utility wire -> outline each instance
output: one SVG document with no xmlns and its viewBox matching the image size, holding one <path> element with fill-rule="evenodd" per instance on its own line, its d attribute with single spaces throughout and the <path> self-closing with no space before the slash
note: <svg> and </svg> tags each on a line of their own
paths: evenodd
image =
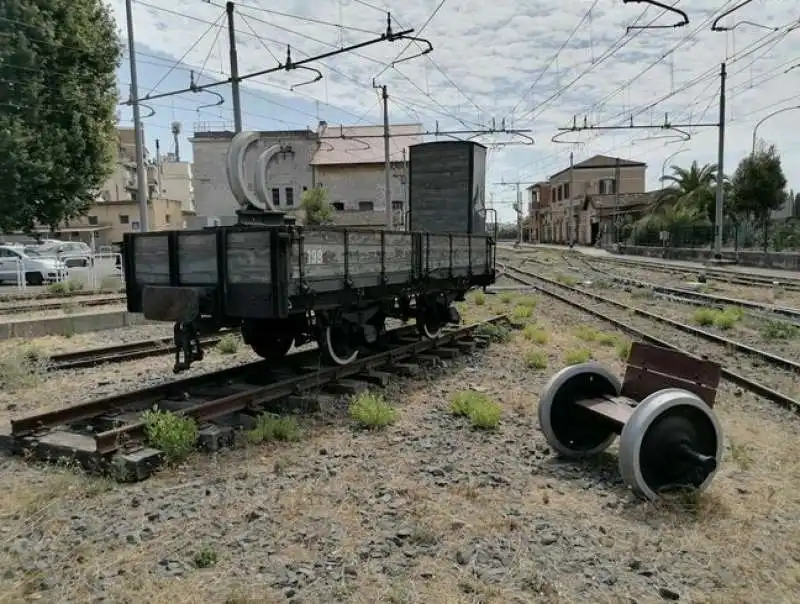
<svg viewBox="0 0 800 604">
<path fill-rule="evenodd" d="M 523 101 L 535 88 L 543 76 L 549 69 L 582 26 L 600 0 L 595 0 L 589 8 L 584 14 L 565 40 L 553 55 L 548 63 L 541 70 L 531 86 L 514 105 L 508 114 L 512 117 L 517 108 Z"/>
<path fill-rule="evenodd" d="M 398 54 L 392 61 L 377 74 L 372 79 L 376 80 L 391 67 L 408 50 L 413 43 L 412 39 Z M 442 8 L 446 0 L 440 0 L 440 1 L 434 10 L 425 22 L 419 29 L 416 34 L 419 36 L 431 22 Z"/>
</svg>

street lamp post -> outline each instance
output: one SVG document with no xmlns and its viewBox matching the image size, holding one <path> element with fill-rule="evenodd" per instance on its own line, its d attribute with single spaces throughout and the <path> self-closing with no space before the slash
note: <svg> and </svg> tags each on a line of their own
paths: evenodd
<svg viewBox="0 0 800 604">
<path fill-rule="evenodd" d="M 796 105 L 794 106 L 786 107 L 775 111 L 769 114 L 757 122 L 753 130 L 752 139 L 752 143 L 751 156 L 755 154 L 755 149 L 757 137 L 757 131 L 760 125 L 772 117 L 781 113 L 788 111 L 800 109 L 800 105 Z"/>
</svg>

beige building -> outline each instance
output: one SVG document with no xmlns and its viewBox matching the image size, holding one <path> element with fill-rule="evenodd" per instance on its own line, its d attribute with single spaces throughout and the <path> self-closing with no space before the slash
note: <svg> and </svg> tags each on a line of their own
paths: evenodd
<svg viewBox="0 0 800 604">
<path fill-rule="evenodd" d="M 283 145 L 287 150 L 270 161 L 267 182 L 274 206 L 302 222 L 303 218 L 299 208 L 303 192 L 312 187 L 323 187 L 335 212 L 335 224 L 353 226 L 381 226 L 385 224 L 385 187 L 383 126 L 332 126 L 320 121 L 317 130 L 267 131 L 260 133 L 260 149 L 276 144 Z M 230 131 L 197 130 L 190 140 L 193 146 L 193 186 L 197 218 L 191 221 L 193 226 L 229 223 L 236 220 L 236 212 L 239 207 L 231 192 L 227 178 L 225 160 L 234 133 Z M 392 175 L 390 189 L 395 226 L 403 225 L 407 207 L 407 161 L 409 145 L 423 142 L 421 124 L 391 125 L 390 154 Z M 257 152 L 251 152 L 246 158 L 245 174 L 247 179 L 252 180 Z"/>
<path fill-rule="evenodd" d="M 190 162 L 176 160 L 174 155 L 170 153 L 159 162 L 158 170 L 159 190 L 159 197 L 180 201 L 184 215 L 191 215 L 196 212 L 194 194 L 192 167 Z"/>
<path fill-rule="evenodd" d="M 646 163 L 601 155 L 597 155 L 553 174 L 545 183 L 537 183 L 530 191 L 531 201 L 535 207 L 532 223 L 532 241 L 567 243 L 574 240 L 582 244 L 593 244 L 608 235 L 608 228 L 601 228 L 602 221 L 611 224 L 613 215 L 626 213 L 624 200 L 631 202 L 630 208 L 640 212 L 645 193 Z"/>
<path fill-rule="evenodd" d="M 85 215 L 62 223 L 55 231 L 42 226 L 35 231 L 47 237 L 70 241 L 83 241 L 97 249 L 121 242 L 123 234 L 129 232 L 138 232 L 140 228 L 140 213 L 137 198 L 137 180 L 135 156 L 135 137 L 133 128 L 118 128 L 118 154 L 114 170 L 98 192 L 96 202 Z M 161 180 L 162 189 L 159 193 L 160 172 L 155 162 L 149 162 L 146 169 L 149 197 L 149 230 L 179 229 L 184 227 L 185 207 L 191 203 L 191 182 L 187 176 L 191 171 L 191 166 L 183 162 L 173 162 L 178 165 L 174 167 L 168 162 L 164 165 L 169 167 L 163 172 L 169 175 L 169 179 Z M 176 198 L 168 197 L 169 192 L 174 192 Z"/>
<path fill-rule="evenodd" d="M 386 216 L 384 131 L 383 126 L 330 126 L 321 121 L 318 131 L 320 145 L 312 161 L 315 184 L 324 188 L 335 211 L 335 222 L 341 225 L 364 226 L 369 225 L 384 226 Z M 396 124 L 390 126 L 390 163 L 391 167 L 390 196 L 392 204 L 394 226 L 399 228 L 405 224 L 405 217 L 408 206 L 407 183 L 409 146 L 423 142 L 423 126 L 419 124 Z"/>
<path fill-rule="evenodd" d="M 226 157 L 234 131 L 196 131 L 190 140 L 193 148 L 193 185 L 197 222 L 206 224 L 236 222 L 236 212 L 240 208 L 229 186 L 226 170 Z M 275 207 L 295 216 L 303 191 L 313 186 L 313 172 L 310 164 L 318 145 L 316 133 L 310 130 L 262 131 L 258 147 L 262 149 L 276 144 L 283 145 L 286 151 L 275 156 L 270 162 L 267 183 L 271 190 L 272 201 Z M 252 152 L 246 156 L 245 173 L 249 188 L 253 190 L 253 174 L 258 153 Z"/>
</svg>

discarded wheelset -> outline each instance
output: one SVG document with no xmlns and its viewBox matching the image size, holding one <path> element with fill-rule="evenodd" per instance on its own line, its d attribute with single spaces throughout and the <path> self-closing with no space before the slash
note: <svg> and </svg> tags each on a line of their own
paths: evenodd
<svg viewBox="0 0 800 604">
<path fill-rule="evenodd" d="M 649 499 L 658 499 L 668 490 L 678 488 L 706 489 L 713 478 L 723 451 L 723 437 L 720 425 L 712 409 L 722 370 L 715 362 L 701 360 L 667 349 L 637 342 L 632 346 L 623 382 L 600 364 L 588 363 L 566 367 L 553 376 L 546 386 L 538 408 L 540 426 L 551 448 L 565 458 L 583 458 L 597 454 L 608 448 L 619 434 L 619 468 L 623 478 L 635 491 Z"/>
</svg>

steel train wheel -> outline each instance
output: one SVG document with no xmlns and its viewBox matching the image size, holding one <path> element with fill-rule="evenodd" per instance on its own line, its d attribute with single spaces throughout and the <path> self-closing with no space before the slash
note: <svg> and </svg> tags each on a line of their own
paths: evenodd
<svg viewBox="0 0 800 604">
<path fill-rule="evenodd" d="M 266 360 L 272 361 L 276 361 L 284 358 L 291 348 L 294 342 L 294 338 L 287 336 L 279 336 L 270 340 L 262 340 L 249 343 L 252 350 L 259 356 Z"/>
<path fill-rule="evenodd" d="M 349 330 L 344 325 L 329 325 L 324 329 L 319 345 L 325 359 L 334 364 L 342 366 L 353 362 L 359 356 L 359 351 L 357 347 L 353 345 L 353 338 Z"/>
</svg>

